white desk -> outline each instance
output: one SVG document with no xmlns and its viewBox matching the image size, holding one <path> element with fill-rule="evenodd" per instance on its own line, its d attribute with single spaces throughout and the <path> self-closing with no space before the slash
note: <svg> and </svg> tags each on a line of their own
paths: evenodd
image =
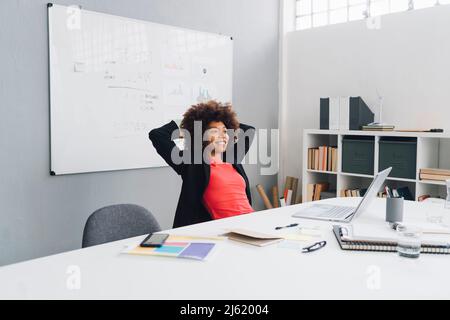
<svg viewBox="0 0 450 320">
<path fill-rule="evenodd" d="M 450 255 L 423 255 L 417 260 L 402 259 L 395 253 L 341 251 L 331 231 L 332 223 L 292 218 L 291 214 L 297 211 L 302 205 L 297 205 L 171 230 L 170 233 L 201 235 L 221 234 L 228 227 L 241 227 L 273 232 L 273 227 L 298 222 L 304 226 L 319 226 L 323 228 L 324 238 L 328 243 L 326 247 L 313 253 L 303 254 L 296 250 L 281 248 L 276 245 L 261 248 L 225 240 L 210 261 L 194 261 L 182 259 L 125 255 L 120 253 L 124 245 L 141 238 L 130 239 L 33 260 L 0 268 L 0 299 L 10 298 L 69 299 L 91 298 L 156 299 L 295 299 L 338 298 L 343 299 L 450 298 Z M 405 202 L 405 220 L 425 218 L 426 215 L 450 215 L 450 211 L 435 205 L 426 205 L 415 202 Z M 81 273 L 81 288 L 77 290 L 68 290 L 66 283 L 68 277 L 67 268 L 71 265 L 79 266 Z M 360 219 L 370 221 L 384 219 L 384 200 L 378 199 Z M 354 205 L 357 200 L 349 198 L 326 200 L 347 205 Z"/>
</svg>

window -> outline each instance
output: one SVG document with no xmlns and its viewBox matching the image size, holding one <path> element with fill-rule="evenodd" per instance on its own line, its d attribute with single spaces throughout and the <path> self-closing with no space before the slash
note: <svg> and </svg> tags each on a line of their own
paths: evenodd
<svg viewBox="0 0 450 320">
<path fill-rule="evenodd" d="M 430 7 L 438 5 L 450 4 L 450 0 L 296 0 L 296 29 L 300 30 L 332 24 L 364 19 L 370 17 L 378 16 L 386 14 Z"/>
</svg>

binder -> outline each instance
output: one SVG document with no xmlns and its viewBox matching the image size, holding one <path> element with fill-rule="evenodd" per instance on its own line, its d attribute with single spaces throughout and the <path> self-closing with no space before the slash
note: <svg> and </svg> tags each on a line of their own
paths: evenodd
<svg viewBox="0 0 450 320">
<path fill-rule="evenodd" d="M 330 102 L 329 109 L 329 129 L 332 130 L 339 130 L 340 113 L 339 98 L 340 97 L 329 98 L 329 104 Z"/>
<path fill-rule="evenodd" d="M 340 114 L 339 97 L 333 97 L 331 98 L 320 98 L 320 129 L 331 130 L 339 130 Z"/>
<path fill-rule="evenodd" d="M 333 232 L 342 250 L 367 251 L 392 252 L 397 252 L 397 243 L 391 240 L 384 240 L 386 241 L 378 240 L 377 241 L 371 240 L 349 240 L 345 238 L 343 230 L 344 228 L 338 225 L 333 225 Z M 450 254 L 450 246 L 443 246 L 427 244 L 422 244 L 421 253 L 432 254 Z"/>
<path fill-rule="evenodd" d="M 349 124 L 350 112 L 349 108 L 350 102 L 350 98 L 348 97 L 340 97 L 339 100 L 339 106 L 340 114 L 339 119 L 340 117 L 339 128 L 341 130 L 349 130 L 350 125 Z"/>
<path fill-rule="evenodd" d="M 331 130 L 361 130 L 362 127 L 374 121 L 374 114 L 361 97 L 357 96 L 358 97 L 342 97 L 320 98 L 320 129 Z"/>
<path fill-rule="evenodd" d="M 320 129 L 327 130 L 329 129 L 329 98 L 320 98 Z"/>
<path fill-rule="evenodd" d="M 363 125 L 364 126 L 368 124 L 374 122 L 374 114 L 367 105 L 361 97 L 349 97 L 349 112 L 350 116 L 349 123 L 349 130 L 361 130 Z"/>
</svg>

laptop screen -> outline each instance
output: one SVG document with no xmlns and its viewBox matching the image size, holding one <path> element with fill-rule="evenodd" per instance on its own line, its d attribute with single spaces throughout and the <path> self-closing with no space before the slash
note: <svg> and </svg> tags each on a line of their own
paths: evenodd
<svg viewBox="0 0 450 320">
<path fill-rule="evenodd" d="M 354 218 L 358 215 L 365 211 L 372 201 L 372 200 L 376 198 L 376 196 L 392 169 L 392 167 L 390 167 L 375 175 L 375 177 L 368 188 L 363 198 L 354 212 L 350 215 L 349 216 L 353 215 L 350 220 Z"/>
</svg>

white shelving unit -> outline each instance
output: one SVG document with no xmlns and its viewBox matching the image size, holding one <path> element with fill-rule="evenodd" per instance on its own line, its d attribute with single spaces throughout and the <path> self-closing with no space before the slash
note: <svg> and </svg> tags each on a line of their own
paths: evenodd
<svg viewBox="0 0 450 320">
<path fill-rule="evenodd" d="M 354 131 L 347 130 L 343 131 L 331 130 L 305 129 L 303 133 L 303 159 L 302 182 L 302 194 L 303 202 L 306 202 L 306 195 L 307 185 L 313 183 L 326 182 L 330 183 L 330 190 L 336 190 L 336 197 L 340 196 L 339 191 L 343 189 L 348 189 L 367 188 L 372 180 L 376 172 L 379 172 L 379 143 L 381 137 L 405 137 L 417 139 L 417 144 L 416 175 L 415 179 L 408 179 L 392 177 L 388 177 L 385 183 L 394 188 L 403 186 L 407 186 L 416 200 L 420 195 L 429 194 L 433 197 L 445 197 L 446 193 L 445 182 L 437 181 L 424 181 L 419 179 L 419 172 L 421 168 L 437 168 L 450 169 L 450 135 L 445 133 L 409 132 L 404 132 L 388 131 L 384 132 L 372 131 Z M 374 173 L 370 175 L 342 172 L 342 141 L 345 136 L 367 136 L 374 137 L 375 142 L 374 149 Z M 308 160 L 308 148 L 314 148 L 322 145 L 333 146 L 337 146 L 338 150 L 337 165 L 338 171 L 334 172 L 313 170 L 307 168 Z"/>
</svg>

